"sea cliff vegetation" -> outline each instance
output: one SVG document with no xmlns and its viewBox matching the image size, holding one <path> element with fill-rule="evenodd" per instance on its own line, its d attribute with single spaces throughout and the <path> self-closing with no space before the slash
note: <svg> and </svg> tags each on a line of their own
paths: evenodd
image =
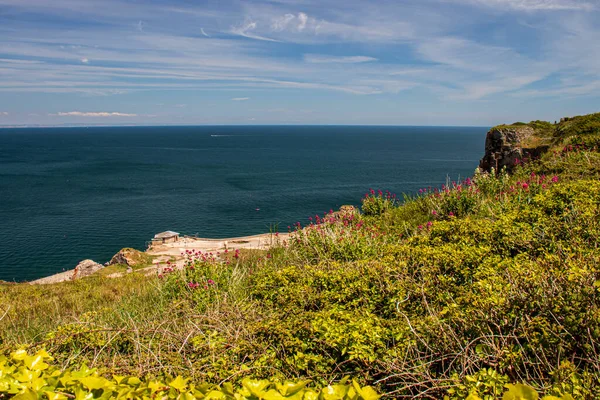
<svg viewBox="0 0 600 400">
<path fill-rule="evenodd" d="M 18 394 L 32 398 L 154 397 L 177 398 L 278 398 L 377 399 L 376 392 L 388 398 L 477 399 L 600 399 L 600 160 L 600 114 L 563 119 L 557 124 L 534 122 L 526 125 L 535 130 L 543 129 L 550 147 L 539 159 L 520 164 L 510 175 L 504 171 L 476 172 L 472 177 L 436 188 L 425 188 L 401 201 L 389 192 L 370 190 L 362 200 L 362 211 L 325 212 L 289 227 L 294 234 L 268 251 L 231 251 L 219 254 L 188 253 L 185 270 L 166 270 L 154 277 L 134 273 L 117 280 L 99 276 L 49 286 L 2 285 L 0 294 L 0 398 Z"/>
</svg>

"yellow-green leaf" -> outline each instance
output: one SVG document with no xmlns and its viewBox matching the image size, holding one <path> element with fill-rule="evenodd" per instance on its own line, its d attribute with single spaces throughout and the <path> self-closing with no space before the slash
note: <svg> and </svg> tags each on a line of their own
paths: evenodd
<svg viewBox="0 0 600 400">
<path fill-rule="evenodd" d="M 474 393 L 470 393 L 468 397 L 467 396 L 466 400 L 482 400 L 479 396 Z"/>
<path fill-rule="evenodd" d="M 311 381 L 307 380 L 304 380 L 306 381 L 302 381 L 296 382 L 297 383 L 287 381 L 282 384 L 276 384 L 277 389 L 282 395 L 286 396 L 290 396 L 296 393 L 304 388 Z"/>
<path fill-rule="evenodd" d="M 538 400 L 539 396 L 537 392 L 532 388 L 526 385 L 521 384 L 517 384 L 513 385 L 510 384 L 505 386 L 509 389 L 505 394 L 502 399 L 505 400 Z"/>
<path fill-rule="evenodd" d="M 50 392 L 51 391 L 47 391 L 45 392 L 44 392 L 48 399 L 49 400 L 63 400 L 68 398 L 68 397 L 62 394 L 58 393 Z"/>
<path fill-rule="evenodd" d="M 44 359 L 39 353 L 33 356 L 27 356 L 24 358 L 24 362 L 26 366 L 30 369 L 35 371 L 39 371 L 47 369 L 49 366 L 48 364 L 44 362 Z"/>
<path fill-rule="evenodd" d="M 265 388 L 266 390 L 271 383 L 267 380 L 252 380 L 247 378 L 242 381 L 243 387 L 247 389 L 251 394 L 255 396 L 260 397 L 264 394 Z"/>
<path fill-rule="evenodd" d="M 341 385 L 330 385 L 322 389 L 321 395 L 324 400 L 339 400 L 344 399 L 348 391 L 348 387 Z"/>
<path fill-rule="evenodd" d="M 106 387 L 107 383 L 106 379 L 100 377 L 96 377 L 90 376 L 89 377 L 85 377 L 80 379 L 81 384 L 83 385 L 90 390 L 100 389 Z"/>
<path fill-rule="evenodd" d="M 215 390 L 211 391 L 203 398 L 206 399 L 222 399 L 226 398 L 226 396 L 223 392 Z"/>
<path fill-rule="evenodd" d="M 181 376 L 177 376 L 174 380 L 169 383 L 169 386 L 181 392 L 185 391 L 187 388 L 187 379 L 183 379 Z"/>
<path fill-rule="evenodd" d="M 13 400 L 38 400 L 38 397 L 36 393 L 30 389 L 28 389 L 23 392 L 13 397 Z"/>
<path fill-rule="evenodd" d="M 27 353 L 25 350 L 21 349 L 11 353 L 12 360 L 21 361 L 25 359 L 26 356 L 27 358 Z"/>
</svg>

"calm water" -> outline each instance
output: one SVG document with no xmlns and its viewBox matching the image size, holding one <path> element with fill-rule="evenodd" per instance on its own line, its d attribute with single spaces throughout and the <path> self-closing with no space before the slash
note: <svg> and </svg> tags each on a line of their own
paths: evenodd
<svg viewBox="0 0 600 400">
<path fill-rule="evenodd" d="M 230 237 L 268 232 L 271 226 L 278 224 L 281 231 L 297 221 L 306 223 L 308 216 L 347 204 L 357 204 L 369 188 L 388 190 L 398 193 L 413 193 L 423 186 L 444 184 L 447 176 L 454 178 L 471 176 L 483 154 L 486 128 L 428 127 L 290 127 L 169 127 L 0 129 L 0 280 L 29 280 L 72 268 L 85 257 L 104 263 L 122 247 L 130 246 L 142 249 L 155 233 L 168 230 L 204 237 Z"/>
</svg>

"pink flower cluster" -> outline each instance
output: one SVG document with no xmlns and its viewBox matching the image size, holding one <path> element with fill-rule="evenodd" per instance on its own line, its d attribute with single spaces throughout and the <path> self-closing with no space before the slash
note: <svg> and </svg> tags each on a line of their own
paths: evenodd
<svg viewBox="0 0 600 400">
<path fill-rule="evenodd" d="M 524 192 L 528 192 L 534 187 L 532 186 L 537 186 L 544 190 L 548 189 L 549 185 L 558 183 L 560 179 L 556 175 L 549 179 L 544 175 L 538 176 L 533 172 L 532 172 L 529 179 L 523 182 L 517 181 L 515 185 L 511 186 L 507 192 L 501 192 L 499 196 L 496 196 L 497 200 L 501 196 L 505 195 L 512 194 L 523 191 Z"/>
<path fill-rule="evenodd" d="M 396 195 L 396 194 L 389 192 L 391 191 L 386 190 L 385 193 L 381 190 L 377 190 L 377 192 L 373 189 L 369 189 L 369 192 L 365 193 L 364 197 L 366 198 L 371 197 L 375 197 L 384 198 L 388 200 L 395 200 L 397 196 Z"/>
<path fill-rule="evenodd" d="M 196 289 L 203 285 L 199 284 L 201 283 L 190 282 L 187 284 L 190 289 Z M 208 289 L 209 287 L 210 286 L 215 285 L 215 281 L 211 279 L 208 279 L 206 283 L 203 287 L 205 288 L 203 289 Z"/>
</svg>

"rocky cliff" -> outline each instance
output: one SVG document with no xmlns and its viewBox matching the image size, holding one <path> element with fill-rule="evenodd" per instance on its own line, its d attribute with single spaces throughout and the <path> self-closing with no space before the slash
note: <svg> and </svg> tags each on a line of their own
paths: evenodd
<svg viewBox="0 0 600 400">
<path fill-rule="evenodd" d="M 549 147 L 552 136 L 553 125 L 549 123 L 544 123 L 537 121 L 528 124 L 518 123 L 511 125 L 501 125 L 493 128 L 487 133 L 485 147 L 485 153 L 483 158 L 481 159 L 479 167 L 488 172 L 492 170 L 499 171 L 505 168 L 510 172 L 514 167 L 524 160 L 539 158 Z"/>
</svg>

